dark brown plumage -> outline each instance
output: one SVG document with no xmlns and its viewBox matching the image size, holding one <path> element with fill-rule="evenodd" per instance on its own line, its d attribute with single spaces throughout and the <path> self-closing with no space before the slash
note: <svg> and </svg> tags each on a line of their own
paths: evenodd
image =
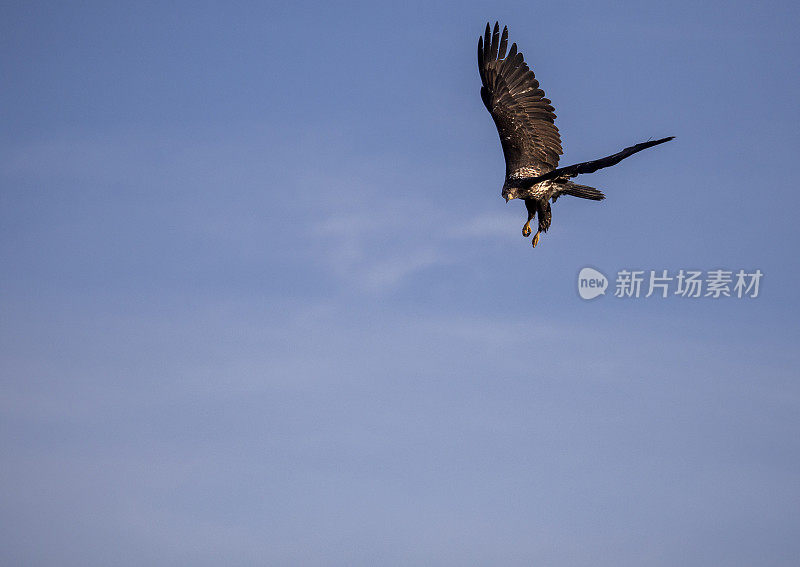
<svg viewBox="0 0 800 567">
<path fill-rule="evenodd" d="M 559 156 L 563 153 L 559 131 L 554 122 L 556 117 L 553 107 L 514 42 L 507 54 L 508 32 L 506 26 L 500 35 L 499 22 L 492 29 L 487 22 L 485 33 L 478 41 L 478 67 L 482 83 L 481 97 L 496 125 L 505 157 L 506 173 L 502 194 L 506 201 L 517 198 L 524 199 L 528 213 L 528 219 L 523 228 L 523 236 L 530 236 L 530 222 L 538 212 L 539 226 L 532 243 L 536 247 L 540 234 L 549 228 L 551 219 L 550 201 L 555 202 L 560 195 L 569 195 L 592 200 L 601 200 L 605 198 L 602 192 L 594 188 L 573 183 L 570 179 L 580 174 L 590 173 L 615 164 L 637 152 L 673 139 L 669 137 L 637 144 L 607 157 L 558 169 Z"/>
<path fill-rule="evenodd" d="M 557 166 L 562 151 L 559 132 L 554 123 L 555 117 L 554 110 L 537 80 L 514 43 L 506 56 L 506 50 L 508 35 L 507 28 L 503 28 L 503 35 L 499 37 L 499 24 L 495 24 L 494 34 L 487 23 L 485 38 L 479 38 L 478 49 L 479 70 L 482 82 L 481 97 L 497 126 L 506 160 L 506 175 L 522 170 L 528 170 L 532 173 L 550 171 Z"/>
</svg>

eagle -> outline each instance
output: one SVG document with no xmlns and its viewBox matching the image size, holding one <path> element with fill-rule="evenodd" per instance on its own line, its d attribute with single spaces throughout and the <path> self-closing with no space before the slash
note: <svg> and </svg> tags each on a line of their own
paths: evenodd
<svg viewBox="0 0 800 567">
<path fill-rule="evenodd" d="M 571 182 L 571 178 L 617 164 L 622 160 L 640 151 L 674 139 L 672 136 L 636 144 L 610 156 L 565 167 L 558 168 L 559 156 L 563 153 L 559 131 L 555 124 L 554 108 L 539 85 L 534 73 L 525 62 L 515 43 L 508 50 L 508 29 L 504 27 L 501 36 L 498 21 L 493 28 L 487 23 L 484 35 L 478 39 L 478 66 L 482 85 L 480 93 L 484 104 L 493 118 L 499 134 L 506 164 L 505 181 L 501 193 L 507 202 L 512 199 L 523 199 L 529 216 L 522 229 L 523 237 L 531 235 L 531 222 L 538 213 L 538 229 L 532 240 L 533 247 L 537 246 L 541 233 L 546 232 L 551 224 L 551 200 L 554 204 L 559 196 L 566 195 L 598 201 L 606 197 L 599 189 Z"/>
</svg>

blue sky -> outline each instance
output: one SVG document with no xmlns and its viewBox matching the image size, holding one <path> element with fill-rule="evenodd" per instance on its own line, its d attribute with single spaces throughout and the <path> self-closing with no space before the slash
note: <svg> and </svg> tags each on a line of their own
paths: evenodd
<svg viewBox="0 0 800 567">
<path fill-rule="evenodd" d="M 81 3 L 5 2 L 0 10 L 0 314 L 0 481 L 0 563 L 24 565 L 755 565 L 796 565 L 800 557 L 800 386 L 798 382 L 798 196 L 793 171 L 800 147 L 797 97 L 800 9 L 795 3 L 445 3 L 439 4 Z M 675 134 L 678 139 L 578 181 L 601 188 L 609 198 L 599 203 L 564 197 L 553 208 L 553 225 L 535 251 L 520 234 L 525 206 L 500 199 L 504 165 L 496 131 L 479 97 L 475 42 L 488 19 L 505 23 L 556 108 L 567 164 L 599 157 L 646 139 Z M 765 276 L 757 299 L 579 299 L 576 273 L 592 265 L 612 277 L 621 269 L 760 269 Z"/>
</svg>

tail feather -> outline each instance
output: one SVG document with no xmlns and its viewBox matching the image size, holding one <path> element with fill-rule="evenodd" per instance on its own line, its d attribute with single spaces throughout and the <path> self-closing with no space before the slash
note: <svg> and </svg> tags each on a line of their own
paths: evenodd
<svg viewBox="0 0 800 567">
<path fill-rule="evenodd" d="M 598 201 L 605 199 L 605 195 L 598 189 L 591 187 L 568 182 L 565 188 L 559 193 L 586 199 Z"/>
</svg>

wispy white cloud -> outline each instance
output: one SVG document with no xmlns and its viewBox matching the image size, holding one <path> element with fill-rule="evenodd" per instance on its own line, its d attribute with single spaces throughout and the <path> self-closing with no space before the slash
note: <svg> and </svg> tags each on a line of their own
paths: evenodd
<svg viewBox="0 0 800 567">
<path fill-rule="evenodd" d="M 506 239 L 509 235 L 513 233 L 513 229 L 518 223 L 521 228 L 523 222 L 519 213 L 515 214 L 510 212 L 505 213 L 490 213 L 478 214 L 474 217 L 463 220 L 459 223 L 451 227 L 446 233 L 448 237 L 458 239 L 485 239 L 489 238 Z"/>
<path fill-rule="evenodd" d="M 375 292 L 387 291 L 397 287 L 416 273 L 427 268 L 447 261 L 438 246 L 438 237 L 431 238 L 430 214 L 424 222 L 428 230 L 421 232 L 419 223 L 414 223 L 407 216 L 353 212 L 331 216 L 323 220 L 315 227 L 316 241 L 324 243 L 322 248 L 314 252 L 318 260 L 336 276 L 366 291 Z M 415 219 L 420 220 L 420 215 L 413 215 Z"/>
<path fill-rule="evenodd" d="M 430 249 L 417 250 L 383 261 L 379 261 L 371 265 L 364 274 L 364 281 L 370 289 L 377 290 L 391 288 L 397 285 L 406 278 L 428 267 L 443 263 L 445 259 L 435 251 Z"/>
<path fill-rule="evenodd" d="M 389 291 L 402 285 L 422 271 L 435 266 L 456 265 L 467 263 L 488 244 L 496 244 L 516 235 L 515 227 L 521 220 L 512 214 L 478 214 L 474 216 L 457 216 L 453 213 L 440 211 L 428 203 L 409 197 L 386 208 L 392 213 L 370 211 L 350 212 L 333 214 L 319 222 L 314 228 L 315 240 L 324 244 L 317 252 L 321 261 L 337 276 L 369 292 Z"/>
</svg>

